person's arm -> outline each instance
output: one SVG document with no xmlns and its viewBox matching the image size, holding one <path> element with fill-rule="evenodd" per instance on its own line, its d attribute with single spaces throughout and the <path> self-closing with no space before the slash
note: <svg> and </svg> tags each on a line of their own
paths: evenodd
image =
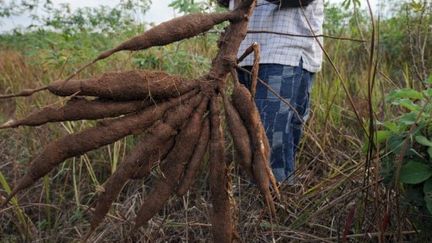
<svg viewBox="0 0 432 243">
<path fill-rule="evenodd" d="M 307 6 L 315 0 L 265 0 L 271 3 L 279 5 L 281 9 L 286 8 L 290 8 L 305 7 Z"/>
</svg>

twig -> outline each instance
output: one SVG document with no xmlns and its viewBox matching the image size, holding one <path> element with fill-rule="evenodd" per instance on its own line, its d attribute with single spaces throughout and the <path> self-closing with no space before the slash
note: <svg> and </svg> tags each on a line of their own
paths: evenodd
<svg viewBox="0 0 432 243">
<path fill-rule="evenodd" d="M 364 233 L 347 235 L 346 237 L 349 238 L 353 239 L 354 238 L 366 237 L 369 236 L 369 238 L 375 237 L 379 237 L 382 233 L 383 232 L 375 232 L 371 233 Z M 412 234 L 416 234 L 419 232 L 413 231 L 404 231 L 400 233 L 404 234 L 402 235 Z M 328 238 L 324 238 L 321 240 L 338 240 L 338 237 L 330 237 Z M 385 233 L 384 236 L 392 236 L 398 233 Z"/>
<path fill-rule="evenodd" d="M 365 127 L 361 118 L 357 110 L 351 95 L 340 72 L 333 61 L 333 60 L 325 49 L 323 45 L 320 40 L 316 37 L 314 37 L 321 50 L 322 50 L 327 59 L 337 75 L 347 96 L 347 97 L 359 124 L 362 129 L 367 136 L 369 136 L 368 132 Z M 312 36 L 316 36 L 309 19 L 308 18 L 305 12 L 304 8 L 301 8 L 303 16 L 307 23 L 309 27 L 309 29 L 312 34 Z"/>
<path fill-rule="evenodd" d="M 347 37 L 339 37 L 322 34 L 316 35 L 309 35 L 295 34 L 291 33 L 279 32 L 263 30 L 248 30 L 247 33 L 260 33 L 271 34 L 296 37 L 312 38 L 316 38 L 320 37 L 332 39 L 357 42 L 363 43 L 367 41 L 366 40 L 353 38 Z"/>
<path fill-rule="evenodd" d="M 366 160 L 365 165 L 365 174 L 363 178 L 363 185 L 364 187 L 368 185 L 370 177 L 370 171 L 371 165 L 374 155 L 374 151 L 376 150 L 375 143 L 375 134 L 376 130 L 375 125 L 375 116 L 373 108 L 372 100 L 373 96 L 373 91 L 376 78 L 376 73 L 378 62 L 375 57 L 376 41 L 377 33 L 375 24 L 375 20 L 371 6 L 370 1 L 366 0 L 368 8 L 371 21 L 371 38 L 369 50 L 368 76 L 367 85 L 368 83 L 368 107 L 369 117 L 368 144 Z M 367 188 L 363 191 L 364 195 L 364 208 L 367 208 L 368 199 L 369 191 L 369 187 L 365 187 Z M 362 225 L 365 221 L 366 214 L 363 214 L 362 219 Z M 377 213 L 375 211 L 374 215 Z"/>
<path fill-rule="evenodd" d="M 18 93 L 14 94 L 4 95 L 0 95 L 0 99 L 5 99 L 9 98 L 22 97 L 30 96 L 35 93 L 48 89 L 48 86 L 45 86 L 41 87 L 33 89 L 25 89 Z"/>
<path fill-rule="evenodd" d="M 342 36 L 333 36 L 324 34 L 316 35 L 305 35 L 289 33 L 282 32 L 278 32 L 262 30 L 250 30 L 246 33 L 250 34 L 257 33 L 263 33 L 274 34 L 279 35 L 296 37 L 311 38 L 316 38 L 321 37 L 325 38 L 338 40 L 343 41 L 350 41 L 362 43 L 368 42 L 366 40 L 353 38 Z M 205 33 L 208 34 L 219 34 L 224 32 L 220 30 L 211 30 Z"/>
</svg>

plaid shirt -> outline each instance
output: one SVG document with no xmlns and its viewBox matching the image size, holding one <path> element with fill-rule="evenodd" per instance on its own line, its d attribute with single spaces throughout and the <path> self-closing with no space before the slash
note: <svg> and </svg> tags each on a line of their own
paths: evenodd
<svg viewBox="0 0 432 243">
<path fill-rule="evenodd" d="M 322 51 L 315 38 L 311 37 L 305 37 L 282 35 L 267 33 L 248 33 L 239 50 L 239 56 L 253 43 L 256 42 L 260 45 L 261 53 L 260 63 L 265 64 L 279 64 L 293 66 L 298 66 L 301 58 L 303 61 L 303 68 L 310 72 L 315 73 L 321 69 L 322 57 Z M 258 0 L 256 8 L 249 22 L 248 31 L 262 31 L 277 32 L 305 36 L 311 36 L 313 35 L 307 22 L 305 16 L 309 21 L 315 35 L 321 35 L 324 18 L 324 7 L 323 0 L 316 0 L 306 7 L 304 7 L 304 14 L 302 8 L 291 8 L 280 10 L 277 5 L 268 2 L 264 0 Z M 253 55 L 250 55 L 239 65 L 244 66 L 252 65 L 253 61 Z M 323 44 L 322 36 L 317 39 Z M 230 4 L 232 9 L 233 0 L 231 0 Z"/>
</svg>

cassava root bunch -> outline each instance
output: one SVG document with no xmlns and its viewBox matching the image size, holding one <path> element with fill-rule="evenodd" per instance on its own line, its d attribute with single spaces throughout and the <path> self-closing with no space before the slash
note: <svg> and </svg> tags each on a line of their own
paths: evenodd
<svg viewBox="0 0 432 243">
<path fill-rule="evenodd" d="M 68 158 L 80 155 L 113 143 L 131 134 L 140 135 L 140 140 L 124 159 L 116 170 L 103 184 L 103 189 L 97 195 L 87 238 L 98 227 L 108 212 L 112 204 L 129 180 L 146 179 L 156 163 L 160 165 L 161 175 L 154 178 L 151 192 L 145 198 L 135 220 L 135 229 L 142 226 L 163 208 L 170 197 L 184 195 L 191 187 L 202 166 L 205 155 L 209 150 L 209 181 L 212 205 L 211 214 L 212 229 L 215 242 L 232 242 L 237 239 L 235 229 L 231 202 L 229 192 L 230 181 L 227 164 L 225 160 L 224 135 L 222 128 L 223 116 L 225 118 L 236 149 L 241 167 L 256 184 L 263 195 L 271 216 L 275 216 L 275 211 L 271 186 L 277 194 L 277 186 L 269 166 L 270 148 L 254 102 L 250 92 L 243 85 L 236 83 L 231 98 L 225 92 L 225 79 L 236 63 L 235 57 L 239 46 L 246 32 L 248 18 L 255 6 L 255 0 L 243 0 L 233 12 L 212 14 L 195 14 L 174 19 L 153 28 L 141 35 L 124 42 L 117 47 L 101 54 L 93 62 L 103 59 L 118 51 L 125 50 L 135 51 L 159 45 L 163 45 L 205 32 L 216 24 L 229 20 L 231 24 L 222 35 L 219 44 L 220 51 L 214 60 L 209 74 L 195 80 L 189 80 L 157 71 L 129 71 L 103 74 L 99 77 L 86 79 L 67 79 L 54 82 L 45 87 L 21 92 L 16 95 L 5 95 L 0 98 L 27 96 L 45 89 L 58 96 L 73 96 L 61 107 L 48 106 L 22 119 L 14 120 L 2 125 L 0 129 L 15 128 L 22 126 L 38 126 L 52 122 L 87 120 L 98 120 L 97 125 L 77 133 L 67 135 L 48 144 L 31 162 L 27 173 L 21 178 L 1 205 L 6 205 L 16 194 L 32 185 Z"/>
</svg>

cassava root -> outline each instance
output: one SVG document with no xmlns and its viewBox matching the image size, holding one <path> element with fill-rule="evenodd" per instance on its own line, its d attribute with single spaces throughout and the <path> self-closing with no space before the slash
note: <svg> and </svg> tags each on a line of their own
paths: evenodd
<svg viewBox="0 0 432 243">
<path fill-rule="evenodd" d="M 196 179 L 202 161 L 206 153 L 210 135 L 210 123 L 207 117 L 204 121 L 199 140 L 197 146 L 195 147 L 193 155 L 190 161 L 187 165 L 187 167 L 177 190 L 177 196 L 183 196 L 187 192 L 193 183 Z"/>
<path fill-rule="evenodd" d="M 70 96 L 74 95 L 87 96 L 118 100 L 134 100 L 153 99 L 177 97 L 199 86 L 196 80 L 189 80 L 176 76 L 170 75 L 160 71 L 136 70 L 131 71 L 113 72 L 105 73 L 98 77 L 84 79 L 68 80 L 57 80 L 44 87 L 31 90 L 25 90 L 16 94 L 6 95 L 0 96 L 0 99 L 25 96 L 29 96 L 37 92 L 46 90 L 58 96 Z"/>
<path fill-rule="evenodd" d="M 276 214 L 270 187 L 278 194 L 276 182 L 269 166 L 270 148 L 256 107 L 253 101 L 254 88 L 251 93 L 237 82 L 231 100 L 225 93 L 225 84 L 227 75 L 236 65 L 237 50 L 246 33 L 248 18 L 254 9 L 256 0 L 242 0 L 237 9 L 231 12 L 210 14 L 195 14 L 174 19 L 159 25 L 99 55 L 94 61 L 80 69 L 64 80 L 56 81 L 42 88 L 24 90 L 17 94 L 0 96 L 0 99 L 31 95 L 37 92 L 47 90 L 58 97 L 73 96 L 61 107 L 48 106 L 21 119 L 4 124 L 0 128 L 15 128 L 21 126 L 38 126 L 46 123 L 82 120 L 99 120 L 96 126 L 63 137 L 46 145 L 40 154 L 31 161 L 29 171 L 19 181 L 2 205 L 6 205 L 10 199 L 20 191 L 30 186 L 65 160 L 112 143 L 132 134 L 141 136 L 136 146 L 130 150 L 114 173 L 103 183 L 103 189 L 97 195 L 86 240 L 103 220 L 113 203 L 129 180 L 148 178 L 154 166 L 159 166 L 162 173 L 152 180 L 152 189 L 145 198 L 135 220 L 134 232 L 160 211 L 171 196 L 182 196 L 189 190 L 196 179 L 208 150 L 209 152 L 209 182 L 212 206 L 210 215 L 214 242 L 232 242 L 239 239 L 235 230 L 234 207 L 230 193 L 229 165 L 225 159 L 225 138 L 222 128 L 222 110 L 225 110 L 225 117 L 241 167 L 257 183 L 272 217 Z M 229 20 L 231 25 L 226 28 L 219 41 L 219 52 L 212 62 L 212 67 L 208 74 L 198 79 L 191 80 L 157 71 L 134 71 L 110 72 L 97 77 L 82 79 L 71 79 L 84 68 L 119 51 L 134 51 L 167 44 L 204 33 L 215 25 Z M 258 60 L 254 64 L 256 77 Z"/>
<path fill-rule="evenodd" d="M 248 132 L 242 121 L 238 112 L 234 107 L 229 99 L 226 95 L 223 95 L 224 108 L 228 127 L 233 139 L 235 150 L 236 148 L 237 155 L 239 162 L 243 169 L 247 172 L 249 176 L 253 178 L 252 167 L 252 153 L 250 140 Z"/>
<path fill-rule="evenodd" d="M 266 146 L 264 140 L 266 140 L 264 129 L 260 120 L 259 113 L 250 93 L 244 85 L 239 84 L 234 86 L 232 97 L 233 103 L 244 123 L 248 131 L 252 146 L 253 155 L 252 170 L 255 179 L 261 192 L 264 196 L 268 207 L 272 216 L 276 216 L 274 203 L 270 189 L 270 183 L 278 196 L 279 194 L 278 187 L 274 178 L 274 176 L 269 166 L 269 154 L 266 150 Z"/>
<path fill-rule="evenodd" d="M 213 13 L 209 14 L 197 13 L 175 18 L 171 20 L 162 23 L 145 32 L 141 35 L 132 38 L 122 43 L 118 46 L 111 50 L 101 53 L 93 62 L 104 59 L 119 51 L 129 50 L 130 51 L 142 50 L 150 47 L 166 45 L 177 41 L 193 37 L 209 30 L 214 26 L 228 20 L 237 20 L 241 18 L 237 12 L 227 12 L 223 13 Z"/>
<path fill-rule="evenodd" d="M 161 168 L 163 175 L 159 177 L 156 181 L 153 189 L 147 197 L 138 212 L 135 221 L 135 229 L 139 228 L 155 215 L 165 204 L 165 203 L 175 191 L 177 184 L 177 182 L 180 178 L 186 165 L 192 156 L 194 148 L 199 139 L 202 126 L 202 116 L 207 108 L 208 100 L 209 99 L 205 98 L 191 117 L 188 122 L 181 130 L 176 139 L 174 147 L 167 156 L 166 161 L 162 164 Z"/>
<path fill-rule="evenodd" d="M 32 113 L 23 119 L 12 121 L 0 126 L 0 129 L 9 128 L 14 128 L 20 126 L 38 126 L 50 122 L 74 121 L 81 120 L 95 120 L 129 114 L 143 109 L 153 104 L 155 102 L 148 100 L 126 101 L 117 101 L 102 99 L 89 100 L 82 97 L 74 97 L 61 107 L 54 107 L 52 106 L 46 107 L 38 111 Z"/>
<path fill-rule="evenodd" d="M 189 80 L 176 76 L 169 75 L 163 72 L 157 71 L 138 71 L 134 70 L 132 71 L 106 73 L 99 77 L 80 80 L 71 80 L 67 82 L 60 80 L 52 83 L 47 87 L 50 92 L 59 96 L 69 96 L 75 94 L 86 96 L 92 96 L 117 100 L 131 100 L 151 98 L 157 99 L 162 98 L 168 98 L 178 96 L 198 86 L 196 80 Z"/>
<path fill-rule="evenodd" d="M 108 179 L 103 186 L 105 189 L 98 198 L 92 218 L 91 223 L 92 231 L 96 228 L 105 216 L 113 202 L 125 184 L 129 179 L 133 179 L 146 177 L 150 173 L 152 165 L 157 161 L 163 160 L 171 149 L 174 143 L 174 137 L 177 133 L 177 129 L 184 123 L 198 103 L 196 102 L 186 102 L 186 104 L 174 107 L 169 110 L 165 113 L 164 118 L 154 124 L 130 153 L 121 164 L 123 164 Z"/>
<path fill-rule="evenodd" d="M 191 96 L 194 101 L 199 101 L 200 96 L 193 96 L 197 92 L 191 92 L 182 97 L 174 98 L 166 102 L 154 107 L 150 107 L 136 114 L 131 114 L 127 116 L 115 119 L 105 124 L 90 128 L 78 133 L 67 135 L 46 145 L 43 151 L 36 157 L 32 161 L 28 173 L 21 178 L 18 183 L 2 204 L 3 207 L 16 193 L 32 185 L 34 182 L 48 173 L 59 164 L 68 158 L 80 155 L 108 144 L 110 144 L 124 137 L 133 133 L 140 133 L 144 130 L 149 127 L 162 116 L 167 109 L 175 105 L 179 105 L 183 101 Z"/>
<path fill-rule="evenodd" d="M 227 167 L 225 161 L 224 138 L 220 118 L 220 97 L 217 96 L 212 98 L 211 103 L 210 112 L 211 126 L 209 166 L 209 182 L 212 202 L 211 219 L 213 235 L 215 242 L 229 243 L 233 241 L 234 233 L 233 221 L 229 195 L 228 191 L 228 180 Z"/>
</svg>

